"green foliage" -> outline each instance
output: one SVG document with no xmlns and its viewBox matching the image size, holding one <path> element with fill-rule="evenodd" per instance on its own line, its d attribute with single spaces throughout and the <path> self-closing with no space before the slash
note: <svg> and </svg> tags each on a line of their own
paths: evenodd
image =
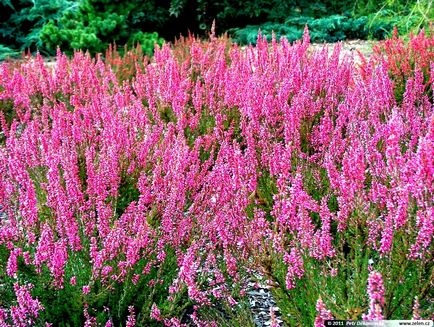
<svg viewBox="0 0 434 327">
<path fill-rule="evenodd" d="M 240 301 L 234 306 L 224 303 L 221 304 L 222 308 L 219 310 L 215 307 L 204 307 L 199 310 L 199 316 L 206 321 L 215 321 L 218 327 L 256 327 L 251 310 L 246 299 L 244 301 Z"/>
<path fill-rule="evenodd" d="M 8 127 L 9 127 L 12 122 L 16 117 L 17 119 L 17 113 L 15 108 L 14 107 L 14 103 L 13 99 L 7 98 L 5 99 L 1 99 L 0 102 L 0 116 L 5 122 Z M 1 130 L 0 139 L 0 143 L 1 145 L 4 140 L 4 134 L 3 127 L 4 126 L 0 125 L 0 132 Z M 2 87 L 0 85 L 0 91 L 2 91 Z"/>
<path fill-rule="evenodd" d="M 433 294 L 433 290 L 429 287 L 434 271 L 432 262 L 421 265 L 402 256 L 403 249 L 408 249 L 408 237 L 401 231 L 394 241 L 392 252 L 386 257 L 380 258 L 378 252 L 374 251 L 367 243 L 368 238 L 366 225 L 369 218 L 356 211 L 352 217 L 351 225 L 345 233 L 335 233 L 334 245 L 337 251 L 336 258 L 331 261 L 326 260 L 322 261 L 313 258 L 308 255 L 303 256 L 305 274 L 296 284 L 293 289 L 287 289 L 285 279 L 287 272 L 287 267 L 278 255 L 272 254 L 269 260 L 271 264 L 268 276 L 276 287 L 272 290 L 278 306 L 282 311 L 282 317 L 288 326 L 312 326 L 317 315 L 315 304 L 318 298 L 322 299 L 326 306 L 333 314 L 335 319 L 345 319 L 362 320 L 362 314 L 367 312 L 369 305 L 369 301 L 366 291 L 368 275 L 371 268 L 380 271 L 385 281 L 385 292 L 386 305 L 383 312 L 385 319 L 411 319 L 413 301 L 412 292 Z M 331 227 L 336 231 L 336 225 Z M 331 273 L 333 268 L 335 272 Z"/>
<path fill-rule="evenodd" d="M 418 0 L 414 1 L 404 0 L 385 0 L 381 1 L 367 0 L 357 0 L 354 5 L 354 14 L 358 16 L 365 15 L 369 17 L 368 29 L 373 33 L 382 33 L 377 27 L 383 25 L 396 26 L 401 35 L 405 35 L 412 32 L 417 34 L 421 28 L 426 27 L 434 20 L 434 9 L 432 0 Z M 390 36 L 390 27 L 386 35 Z"/>
<path fill-rule="evenodd" d="M 258 30 L 270 40 L 273 31 L 278 39 L 281 37 L 285 37 L 291 42 L 301 38 L 303 33 L 304 27 L 308 25 L 312 42 L 334 42 L 349 39 L 366 39 L 369 34 L 367 27 L 368 17 L 351 18 L 340 15 L 333 15 L 317 19 L 308 16 L 290 17 L 283 24 L 270 22 L 257 26 L 251 25 L 241 29 L 232 29 L 231 31 L 234 41 L 243 44 L 255 44 L 258 34 Z M 377 33 L 374 37 L 383 36 Z M 394 28 L 390 25 L 390 29 Z"/>
<path fill-rule="evenodd" d="M 19 54 L 19 52 L 7 46 L 0 44 L 0 61 L 13 57 L 17 57 Z"/>
<path fill-rule="evenodd" d="M 141 47 L 144 55 L 152 55 L 156 44 L 160 46 L 164 43 L 164 39 L 159 37 L 157 32 L 149 33 L 145 33 L 141 31 L 139 31 L 132 35 L 132 36 L 129 40 L 129 45 L 132 46 L 137 45 L 135 44 L 140 44 Z"/>
<path fill-rule="evenodd" d="M 0 308 L 8 306 L 13 300 L 14 296 L 13 283 L 7 282 L 9 278 L 7 274 L 6 265 L 9 256 L 10 250 L 3 243 L 0 247 L 0 279 L 2 282 L 0 285 Z"/>
<path fill-rule="evenodd" d="M 210 27 L 213 19 L 216 19 L 218 31 L 220 33 L 232 28 L 245 26 L 249 24 L 259 24 L 265 22 L 282 22 L 289 16 L 296 16 L 298 15 L 311 16 L 316 18 L 326 16 L 332 13 L 343 14 L 349 12 L 352 8 L 352 2 L 348 0 L 334 1 L 329 0 L 318 2 L 299 0 L 282 1 L 276 0 L 250 0 L 246 1 L 224 0 L 219 1 L 199 0 L 195 1 L 181 0 L 172 0 L 170 10 L 171 14 L 177 17 L 186 14 L 187 10 L 192 9 L 191 18 L 196 22 L 199 29 L 203 30 Z"/>
<path fill-rule="evenodd" d="M 258 28 L 270 38 L 272 29 L 278 36 L 285 36 L 292 41 L 300 38 L 305 24 L 309 25 L 313 42 L 333 42 L 346 39 L 361 38 L 383 39 L 391 35 L 393 28 L 397 26 L 401 34 L 418 31 L 422 27 L 427 26 L 429 22 L 434 20 L 434 11 L 431 0 L 420 0 L 416 1 L 400 0 L 375 1 L 371 0 L 359 0 L 355 2 L 346 0 L 313 2 L 309 1 L 280 1 L 254 0 L 241 2 L 237 1 L 226 0 L 217 2 L 199 1 L 196 10 L 200 10 L 200 4 L 207 10 L 197 14 L 196 19 L 203 27 L 209 27 L 213 18 L 216 18 L 217 26 L 220 32 L 230 30 L 238 42 L 245 44 L 256 42 Z M 173 1 L 177 3 L 177 15 L 179 15 L 181 6 L 187 7 L 188 1 L 178 1 Z M 208 16 L 208 20 L 203 18 L 204 12 Z"/>
<path fill-rule="evenodd" d="M 87 50 L 93 53 L 103 52 L 111 43 L 115 42 L 118 44 L 130 44 L 141 43 L 144 54 L 152 54 L 155 43 L 162 44 L 163 39 L 159 38 L 157 33 L 147 33 L 142 31 L 158 29 L 168 19 L 168 14 L 162 6 L 158 6 L 155 1 L 138 2 L 136 1 L 119 2 L 91 0 L 84 0 L 81 4 L 78 11 L 74 12 L 66 12 L 57 22 L 52 20 L 43 27 L 40 36 L 41 40 L 49 49 L 53 50 L 58 46 L 70 53 L 74 49 L 80 49 Z"/>
<path fill-rule="evenodd" d="M 103 283 L 92 279 L 92 273 L 89 258 L 85 256 L 83 252 L 68 252 L 69 259 L 65 271 L 65 282 L 62 289 L 52 285 L 52 277 L 48 268 L 44 265 L 40 273 L 35 270 L 34 266 L 26 265 L 21 256 L 18 261 L 19 270 L 18 281 L 34 284 L 32 295 L 40 300 L 45 309 L 39 313 L 39 325 L 43 326 L 45 321 L 49 321 L 56 326 L 83 326 L 85 321 L 83 312 L 86 306 L 91 307 L 90 315 L 96 318 L 99 324 L 104 325 L 108 320 L 112 321 L 114 326 L 123 326 L 127 320 L 129 306 L 134 306 L 137 317 L 137 326 L 159 326 L 158 322 L 150 318 L 150 312 L 153 302 L 159 307 L 163 316 L 176 316 L 181 318 L 192 304 L 187 298 L 186 290 L 173 296 L 173 301 L 168 300 L 169 294 L 168 289 L 177 273 L 176 255 L 172 249 L 166 249 L 166 259 L 157 267 L 153 267 L 149 274 L 142 276 L 135 282 L 131 273 L 127 275 L 124 283 L 119 283 L 110 279 Z M 14 291 L 12 287 L 14 279 L 6 274 L 6 268 L 8 260 L 8 251 L 5 245 L 0 245 L 0 278 L 2 282 L 0 286 L 0 307 L 9 307 L 15 303 Z M 90 284 L 90 294 L 82 294 L 82 287 Z M 136 273 L 140 274 L 147 263 L 143 260 L 143 264 L 137 267 Z M 76 285 L 69 283 L 70 277 L 75 277 Z M 117 269 L 115 263 L 113 269 Z M 152 281 L 153 287 L 149 286 Z"/>
<path fill-rule="evenodd" d="M 295 27 L 287 26 L 283 24 L 275 23 L 266 23 L 260 26 L 254 25 L 249 25 L 243 28 L 239 28 L 230 30 L 230 33 L 234 42 L 244 45 L 251 44 L 255 45 L 257 40 L 258 34 L 259 29 L 261 34 L 266 36 L 268 41 L 270 39 L 273 31 L 277 39 L 279 39 L 282 37 L 286 37 L 289 41 L 293 41 L 301 38 L 303 32 Z"/>
<path fill-rule="evenodd" d="M 67 12 L 74 12 L 78 7 L 77 2 L 70 0 L 22 0 L 20 1 L 7 1 L 0 4 L 0 10 L 2 10 L 2 15 L 7 18 L 0 23 L 0 53 L 6 53 L 14 55 L 18 52 L 28 49 L 34 51 L 37 49 L 43 53 L 47 53 L 45 48 L 39 36 L 42 29 L 49 21 L 56 21 Z M 13 51 L 6 51 L 8 47 Z"/>
<path fill-rule="evenodd" d="M 178 17 L 185 6 L 187 2 L 186 0 L 172 0 L 170 4 L 169 12 L 171 16 L 172 15 Z"/>
</svg>

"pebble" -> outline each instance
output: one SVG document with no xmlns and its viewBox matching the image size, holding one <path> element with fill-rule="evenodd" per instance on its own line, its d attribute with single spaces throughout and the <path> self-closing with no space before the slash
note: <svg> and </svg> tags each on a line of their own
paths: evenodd
<svg viewBox="0 0 434 327">
<path fill-rule="evenodd" d="M 247 295 L 250 308 L 252 312 L 253 317 L 256 327 L 266 327 L 272 325 L 272 312 L 276 323 L 279 326 L 283 326 L 283 322 L 281 318 L 280 308 L 276 306 L 276 303 L 271 292 L 271 288 L 269 285 L 252 281 L 247 282 Z M 261 276 L 255 274 L 254 278 L 261 280 Z"/>
</svg>

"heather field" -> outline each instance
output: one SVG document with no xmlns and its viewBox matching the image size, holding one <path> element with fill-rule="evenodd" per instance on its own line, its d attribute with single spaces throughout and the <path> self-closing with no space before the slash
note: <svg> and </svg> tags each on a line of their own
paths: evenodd
<svg viewBox="0 0 434 327">
<path fill-rule="evenodd" d="M 396 35 L 375 45 L 371 58 L 341 56 L 339 43 L 332 49 L 309 49 L 309 34 L 306 29 L 303 39 L 291 44 L 284 39 L 269 41 L 259 36 L 255 47 L 241 48 L 223 37 L 210 36 L 208 42 L 190 37 L 157 49 L 150 60 L 136 48 L 121 54 L 115 47 L 95 58 L 78 51 L 70 58 L 59 51 L 53 66 L 48 67 L 41 56 L 0 64 L 0 326 L 255 326 L 246 293 L 248 281 L 268 284 L 279 311 L 279 319 L 272 314 L 269 326 L 324 326 L 325 319 L 434 319 L 434 32 L 421 32 L 405 41 Z"/>
</svg>

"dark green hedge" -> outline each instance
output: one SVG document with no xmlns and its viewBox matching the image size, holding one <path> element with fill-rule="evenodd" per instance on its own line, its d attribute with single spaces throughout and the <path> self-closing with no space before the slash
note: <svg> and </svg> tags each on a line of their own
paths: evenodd
<svg viewBox="0 0 434 327">
<path fill-rule="evenodd" d="M 230 31 L 234 41 L 243 45 L 256 43 L 259 29 L 262 35 L 266 36 L 268 40 L 271 40 L 273 31 L 277 39 L 285 37 L 292 42 L 302 37 L 305 25 L 309 27 L 310 37 L 312 42 L 335 42 L 350 39 L 367 39 L 368 37 L 376 39 L 384 39 L 393 29 L 394 25 L 389 22 L 376 22 L 369 27 L 369 20 L 367 16 L 353 18 L 341 15 L 333 15 L 317 19 L 308 16 L 290 17 L 283 23 L 275 23 L 269 22 L 259 25 L 250 25 L 243 28 L 235 28 Z"/>
<path fill-rule="evenodd" d="M 424 25 L 430 20 L 434 20 L 434 11 L 432 7 L 432 0 L 383 0 L 379 1 L 367 0 L 350 1 L 346 0 L 313 2 L 305 0 L 249 0 L 245 1 L 227 0 L 97 0 L 1 0 L 0 7 L 3 19 L 0 23 L 0 60 L 7 54 L 18 54 L 26 48 L 33 52 L 37 49 L 44 54 L 53 54 L 58 45 L 63 51 L 70 52 L 74 49 L 88 49 L 91 53 L 102 52 L 111 43 L 115 42 L 120 45 L 140 42 L 146 55 L 153 52 L 154 43 L 162 43 L 163 38 L 170 41 L 182 34 L 190 32 L 204 36 L 215 19 L 218 35 L 229 30 L 238 43 L 255 43 L 258 28 L 269 37 L 274 30 L 279 37 L 284 35 L 291 40 L 299 38 L 305 25 L 309 26 L 313 41 L 333 41 L 351 38 L 383 38 L 388 35 L 394 26 L 398 25 L 401 34 Z"/>
<path fill-rule="evenodd" d="M 162 28 L 169 18 L 167 3 L 165 8 L 160 4 L 165 1 L 123 1 L 101 0 L 83 0 L 78 11 L 68 11 L 57 21 L 50 20 L 42 29 L 40 35 L 41 41 L 49 50 L 53 50 L 58 46 L 65 50 L 76 49 L 87 49 L 92 53 L 103 52 L 109 44 L 115 42 L 119 44 L 131 44 L 139 42 L 143 46 L 144 52 L 148 54 L 152 53 L 154 42 L 161 44 L 163 40 L 155 33 L 147 33 L 143 31 L 154 31 Z"/>
<path fill-rule="evenodd" d="M 0 22 L 0 60 L 3 54 L 10 53 L 16 53 L 28 49 L 34 50 L 38 47 L 44 53 L 44 46 L 40 38 L 41 29 L 49 22 L 58 20 L 66 11 L 74 11 L 78 9 L 77 2 L 72 0 L 4 0 L 0 2 L 0 11 L 2 14 L 2 19 Z"/>
<path fill-rule="evenodd" d="M 154 42 L 162 44 L 162 39 L 154 32 L 165 28 L 171 18 L 169 11 L 170 1 L 156 1 L 80 0 L 4 0 L 0 5 L 0 9 L 6 19 L 0 23 L 0 55 L 8 52 L 12 54 L 28 49 L 33 52 L 37 49 L 44 54 L 53 54 L 58 46 L 66 52 L 70 52 L 74 49 L 86 49 L 93 53 L 104 51 L 110 43 L 126 44 L 139 42 L 143 45 L 145 54 L 152 52 Z"/>
</svg>

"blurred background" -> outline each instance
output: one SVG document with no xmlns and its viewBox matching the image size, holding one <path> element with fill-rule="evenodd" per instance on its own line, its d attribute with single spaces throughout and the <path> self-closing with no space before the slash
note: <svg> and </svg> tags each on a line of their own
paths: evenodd
<svg viewBox="0 0 434 327">
<path fill-rule="evenodd" d="M 229 0 L 126 0 L 0 0 L 0 60 L 13 56 L 19 56 L 23 51 L 38 52 L 46 56 L 54 55 L 57 47 L 67 53 L 72 53 L 74 49 L 88 50 L 92 54 L 103 52 L 111 44 L 134 46 L 139 42 L 145 54 L 152 55 L 155 43 L 161 44 L 165 41 L 172 41 L 181 35 L 193 34 L 207 37 L 214 19 L 217 35 L 227 33 L 232 41 L 243 45 L 256 42 L 258 30 L 269 39 L 273 30 L 278 38 L 285 36 L 290 42 L 301 38 L 304 26 L 308 25 L 312 42 L 333 42 L 352 39 L 382 39 L 391 34 L 394 27 L 404 36 L 428 26 L 434 19 L 433 0 L 344 0 L 315 2 L 307 0 L 251 0 L 247 1 Z"/>
</svg>

